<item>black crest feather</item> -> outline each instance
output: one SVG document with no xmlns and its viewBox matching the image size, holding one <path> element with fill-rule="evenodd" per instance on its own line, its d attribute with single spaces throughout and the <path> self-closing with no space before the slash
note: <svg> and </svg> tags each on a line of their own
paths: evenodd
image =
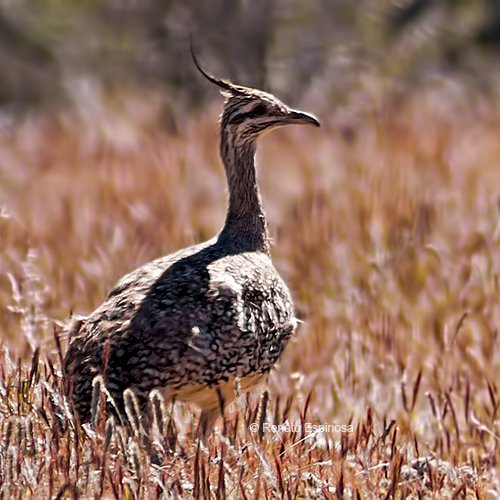
<svg viewBox="0 0 500 500">
<path fill-rule="evenodd" d="M 197 58 L 192 41 L 191 40 L 190 45 L 191 55 L 195 65 L 199 72 L 208 80 L 223 90 L 234 93 L 238 91 L 237 87 L 230 82 L 229 81 L 217 78 L 210 74 L 205 71 L 201 66 Z"/>
</svg>

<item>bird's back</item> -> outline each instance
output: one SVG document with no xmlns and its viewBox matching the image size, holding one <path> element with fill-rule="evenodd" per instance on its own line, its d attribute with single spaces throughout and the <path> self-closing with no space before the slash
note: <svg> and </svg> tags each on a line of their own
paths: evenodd
<svg viewBox="0 0 500 500">
<path fill-rule="evenodd" d="M 268 372 L 280 356 L 295 327 L 292 302 L 287 288 L 273 266 L 268 255 L 261 252 L 240 252 L 227 248 L 214 240 L 156 260 L 134 271 L 120 280 L 103 304 L 83 322 L 79 330 L 71 337 L 65 361 L 66 372 L 71 381 L 75 406 L 84 420 L 89 418 L 92 382 L 96 375 L 103 374 L 108 389 L 120 408 L 123 391 L 128 388 L 133 390 L 141 404 L 145 404 L 149 392 L 156 388 L 169 388 L 174 395 L 195 386 L 213 387 L 238 378 L 252 377 Z"/>
</svg>

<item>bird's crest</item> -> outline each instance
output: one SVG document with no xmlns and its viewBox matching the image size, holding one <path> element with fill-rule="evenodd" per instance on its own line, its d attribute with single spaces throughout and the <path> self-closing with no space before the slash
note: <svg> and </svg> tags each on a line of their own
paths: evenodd
<svg viewBox="0 0 500 500">
<path fill-rule="evenodd" d="M 208 73 L 202 68 L 196 55 L 193 44 L 191 41 L 190 46 L 192 58 L 196 67 L 201 74 L 208 80 L 212 83 L 217 86 L 222 90 L 222 94 L 227 97 L 230 95 L 246 95 L 252 92 L 254 90 L 249 88 L 242 86 L 234 84 L 228 80 L 224 79 L 219 79 Z"/>
</svg>

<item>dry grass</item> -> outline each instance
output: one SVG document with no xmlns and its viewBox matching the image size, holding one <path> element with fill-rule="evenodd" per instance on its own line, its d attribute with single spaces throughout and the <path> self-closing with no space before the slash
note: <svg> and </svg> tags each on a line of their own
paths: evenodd
<svg viewBox="0 0 500 500">
<path fill-rule="evenodd" d="M 206 446 L 194 439 L 197 413 L 181 404 L 167 409 L 156 397 L 154 429 L 129 431 L 117 427 L 96 409 L 94 427 L 76 425 L 62 387 L 59 356 L 53 339 L 54 320 L 64 320 L 71 312 L 84 313 L 97 306 L 118 277 L 149 259 L 214 235 L 224 220 L 224 185 L 216 147 L 215 107 L 184 123 L 180 134 L 162 132 L 147 100 L 130 98 L 85 125 L 85 113 L 56 120 L 31 120 L 13 129 L 5 127 L 0 138 L 0 195 L 4 205 L 0 219 L 0 323 L 3 352 L 0 356 L 0 490 L 3 497 L 183 497 L 405 497 L 494 498 L 500 494 L 499 326 L 500 322 L 500 108 L 457 91 L 432 90 L 378 106 L 377 113 L 339 114 L 318 131 L 301 128 L 277 132 L 263 140 L 260 149 L 260 177 L 274 242 L 274 260 L 292 288 L 303 325 L 269 382 L 269 401 L 256 395 L 233 406 Z M 250 424 L 286 422 L 353 425 L 352 433 L 252 432 Z M 153 439 L 152 451 L 144 443 L 144 431 Z"/>
</svg>

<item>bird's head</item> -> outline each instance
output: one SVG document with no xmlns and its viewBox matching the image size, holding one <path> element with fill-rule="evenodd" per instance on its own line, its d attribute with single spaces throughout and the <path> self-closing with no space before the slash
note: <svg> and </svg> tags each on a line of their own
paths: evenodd
<svg viewBox="0 0 500 500">
<path fill-rule="evenodd" d="M 298 124 L 320 126 L 318 119 L 310 114 L 290 108 L 270 93 L 255 89 L 234 84 L 226 80 L 218 79 L 207 73 L 202 69 L 193 51 L 192 55 L 196 66 L 203 76 L 218 87 L 226 99 L 221 119 L 221 128 L 243 139 L 254 139 L 266 132 L 278 127 L 290 124 Z"/>
</svg>

